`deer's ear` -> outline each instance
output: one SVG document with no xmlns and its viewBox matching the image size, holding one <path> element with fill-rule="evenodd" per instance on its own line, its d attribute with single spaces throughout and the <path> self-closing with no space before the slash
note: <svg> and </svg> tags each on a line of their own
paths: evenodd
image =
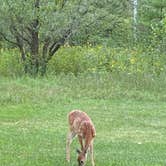
<svg viewBox="0 0 166 166">
<path fill-rule="evenodd" d="M 78 149 L 76 149 L 76 152 L 79 154 L 82 152 Z"/>
</svg>

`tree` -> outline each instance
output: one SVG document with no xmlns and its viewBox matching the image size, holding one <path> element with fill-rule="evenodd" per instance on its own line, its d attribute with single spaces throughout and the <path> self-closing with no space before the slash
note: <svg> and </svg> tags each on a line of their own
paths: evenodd
<svg viewBox="0 0 166 166">
<path fill-rule="evenodd" d="M 107 33 L 116 27 L 120 22 L 120 16 L 124 10 L 124 7 L 117 10 L 118 4 L 122 4 L 126 2 L 126 0 L 124 0 L 120 3 L 116 2 L 116 0 L 105 0 L 101 2 L 100 0 L 48 0 L 50 1 L 42 0 L 7 0 L 3 1 L 1 0 L 1 4 L 0 10 L 1 14 L 0 19 L 0 35 L 3 39 L 19 48 L 21 55 L 22 62 L 24 65 L 24 69 L 25 73 L 29 73 L 33 75 L 37 75 L 40 72 L 42 76 L 46 73 L 47 65 L 49 61 L 55 54 L 58 49 L 65 44 L 66 41 L 71 40 L 77 39 L 76 36 L 80 37 L 83 30 L 87 40 L 91 34 L 94 35 L 102 31 L 103 32 Z M 100 25 L 103 25 L 102 29 L 101 29 Z"/>
<path fill-rule="evenodd" d="M 164 52 L 166 47 L 166 27 L 165 25 L 166 19 L 165 15 L 166 11 L 166 1 L 160 0 L 140 0 L 141 2 L 140 1 L 139 18 L 139 23 L 140 27 L 139 28 L 140 39 L 141 41 L 144 37 L 144 40 L 147 40 L 144 43 L 146 46 L 149 45 L 158 50 L 161 52 Z"/>
</svg>

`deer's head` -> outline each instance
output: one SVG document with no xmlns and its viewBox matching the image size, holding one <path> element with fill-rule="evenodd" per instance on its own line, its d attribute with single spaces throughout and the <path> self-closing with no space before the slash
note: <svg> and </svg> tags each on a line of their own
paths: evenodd
<svg viewBox="0 0 166 166">
<path fill-rule="evenodd" d="M 78 148 L 77 150 L 78 156 L 77 160 L 78 162 L 78 166 L 84 166 L 86 161 L 86 157 L 87 155 L 85 151 L 80 151 Z"/>
</svg>

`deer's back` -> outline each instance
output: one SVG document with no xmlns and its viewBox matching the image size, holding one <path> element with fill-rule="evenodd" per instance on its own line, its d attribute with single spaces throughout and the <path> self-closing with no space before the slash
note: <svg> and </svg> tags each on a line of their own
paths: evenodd
<svg viewBox="0 0 166 166">
<path fill-rule="evenodd" d="M 94 126 L 90 118 L 86 113 L 79 110 L 75 110 L 71 112 L 70 112 L 68 116 L 69 123 L 70 129 L 71 130 L 75 132 L 75 133 L 84 137 L 86 134 L 90 134 L 91 133 L 94 138 L 96 134 Z"/>
</svg>

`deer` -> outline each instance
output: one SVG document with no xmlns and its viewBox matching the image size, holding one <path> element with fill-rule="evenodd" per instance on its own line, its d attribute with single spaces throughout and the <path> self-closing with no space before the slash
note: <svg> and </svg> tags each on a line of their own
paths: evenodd
<svg viewBox="0 0 166 166">
<path fill-rule="evenodd" d="M 70 112 L 69 112 L 68 116 L 69 130 L 67 135 L 66 148 L 66 159 L 69 163 L 70 161 L 70 146 L 72 142 L 73 138 L 75 138 L 75 136 L 77 136 L 80 144 L 81 146 L 81 150 L 77 149 L 78 156 L 77 160 L 78 162 L 78 166 L 84 166 L 86 162 L 88 149 L 90 152 L 90 154 L 92 166 L 95 166 L 93 150 L 93 145 L 94 139 L 96 135 L 95 127 L 94 126 L 91 119 L 90 118 L 85 112 L 78 110 L 74 110 Z"/>
</svg>

